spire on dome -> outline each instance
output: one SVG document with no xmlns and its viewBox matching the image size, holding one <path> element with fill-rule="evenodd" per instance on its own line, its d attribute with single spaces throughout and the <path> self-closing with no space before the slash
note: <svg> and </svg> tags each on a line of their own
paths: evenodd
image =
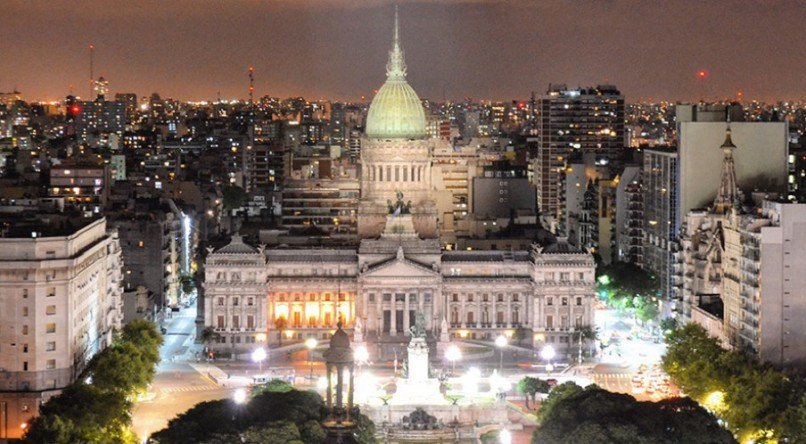
<svg viewBox="0 0 806 444">
<path fill-rule="evenodd" d="M 404 59 L 403 52 L 400 46 L 399 37 L 399 29 L 398 8 L 395 4 L 395 16 L 393 40 L 393 44 L 392 49 L 389 53 L 389 59 L 386 67 L 387 79 L 396 79 L 401 80 L 405 79 L 406 73 L 406 65 Z"/>
<path fill-rule="evenodd" d="M 730 125 L 730 121 L 728 119 L 725 140 L 721 147 L 723 154 L 723 160 L 720 186 L 714 202 L 713 212 L 719 214 L 727 214 L 734 208 L 739 199 L 739 192 L 736 179 L 735 166 L 733 156 L 733 151 L 737 148 L 732 141 Z"/>
</svg>

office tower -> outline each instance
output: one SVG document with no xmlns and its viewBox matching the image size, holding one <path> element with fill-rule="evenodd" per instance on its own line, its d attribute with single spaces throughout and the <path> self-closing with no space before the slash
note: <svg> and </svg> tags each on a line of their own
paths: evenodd
<svg viewBox="0 0 806 444">
<path fill-rule="evenodd" d="M 110 183 L 110 169 L 109 165 L 75 164 L 62 164 L 57 166 L 53 166 L 50 171 L 50 181 L 49 192 L 50 196 L 66 198 L 65 206 L 78 209 L 88 215 L 99 213 L 106 203 L 109 195 Z"/>
<path fill-rule="evenodd" d="M 622 157 L 625 144 L 624 119 L 624 97 L 613 85 L 600 85 L 595 87 L 571 89 L 564 85 L 550 85 L 547 93 L 539 98 L 540 117 L 538 122 L 539 140 L 534 169 L 534 180 L 537 187 L 538 204 L 542 217 L 548 224 L 562 232 L 562 223 L 564 216 L 564 198 L 561 185 L 565 167 L 571 155 L 595 153 L 598 162 L 605 162 Z"/>
<path fill-rule="evenodd" d="M 664 300 L 678 300 L 678 296 L 674 290 L 676 284 L 673 280 L 673 273 L 676 232 L 674 226 L 678 211 L 677 185 L 678 175 L 678 156 L 675 148 L 659 146 L 644 150 L 642 171 L 644 222 L 644 245 L 643 252 L 645 269 L 656 276 Z"/>
<path fill-rule="evenodd" d="M 38 414 L 41 403 L 75 380 L 93 357 L 112 342 L 114 331 L 120 328 L 122 319 L 121 256 L 116 231 L 107 229 L 106 219 L 57 221 L 42 215 L 32 222 L 16 220 L 3 231 L 0 240 L 0 308 L 0 397 L 0 416 L 5 427 L 0 427 L 0 438 L 16 438 L 23 432 L 19 426 Z"/>
<path fill-rule="evenodd" d="M 615 243 L 616 247 L 614 258 L 619 261 L 632 263 L 640 267 L 643 267 L 644 223 L 644 194 L 641 179 L 641 167 L 634 165 L 628 165 L 624 169 L 618 179 L 616 193 Z"/>
</svg>

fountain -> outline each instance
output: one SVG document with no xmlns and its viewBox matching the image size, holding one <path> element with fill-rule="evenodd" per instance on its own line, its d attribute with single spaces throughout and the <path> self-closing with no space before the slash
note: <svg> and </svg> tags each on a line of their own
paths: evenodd
<svg viewBox="0 0 806 444">
<path fill-rule="evenodd" d="M 430 376 L 429 353 L 425 318 L 421 312 L 415 316 L 415 324 L 410 330 L 411 337 L 407 350 L 407 376 L 396 380 L 396 390 L 392 396 L 383 396 L 376 386 L 369 388 L 370 382 L 359 376 L 358 385 L 362 387 L 358 402 L 362 405 L 361 409 L 373 420 L 382 434 L 383 442 L 396 443 L 426 442 L 433 443 L 477 442 L 477 438 L 485 432 L 502 426 L 515 427 L 508 421 L 506 404 L 494 392 L 501 379 L 496 372 L 491 379 L 491 392 L 479 392 L 478 387 L 481 377 L 477 368 L 469 372 L 466 380 L 462 381 L 463 390 L 446 398 L 441 389 L 439 380 Z"/>
</svg>

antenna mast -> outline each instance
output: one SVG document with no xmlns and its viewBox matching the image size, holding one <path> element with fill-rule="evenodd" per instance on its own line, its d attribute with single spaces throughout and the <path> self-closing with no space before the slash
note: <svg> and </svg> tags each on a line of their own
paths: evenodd
<svg viewBox="0 0 806 444">
<path fill-rule="evenodd" d="M 94 44 L 89 44 L 89 57 L 90 55 L 89 62 L 89 81 L 90 91 L 88 96 L 88 100 L 92 100 L 92 96 L 94 83 L 94 48 L 95 50 Z"/>
<path fill-rule="evenodd" d="M 249 101 L 250 105 L 254 105 L 253 95 L 254 89 L 254 78 L 253 74 L 254 72 L 254 68 L 250 66 L 248 71 L 249 83 Z"/>
</svg>

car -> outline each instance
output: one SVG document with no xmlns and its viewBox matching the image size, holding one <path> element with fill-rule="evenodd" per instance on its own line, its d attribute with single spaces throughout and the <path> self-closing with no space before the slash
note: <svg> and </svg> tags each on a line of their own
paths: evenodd
<svg viewBox="0 0 806 444">
<path fill-rule="evenodd" d="M 558 383 L 557 379 L 551 378 L 549 379 L 546 380 L 547 384 L 552 387 L 557 385 Z"/>
<path fill-rule="evenodd" d="M 163 327 L 161 327 L 160 330 L 161 334 L 167 334 L 167 328 Z"/>
</svg>

